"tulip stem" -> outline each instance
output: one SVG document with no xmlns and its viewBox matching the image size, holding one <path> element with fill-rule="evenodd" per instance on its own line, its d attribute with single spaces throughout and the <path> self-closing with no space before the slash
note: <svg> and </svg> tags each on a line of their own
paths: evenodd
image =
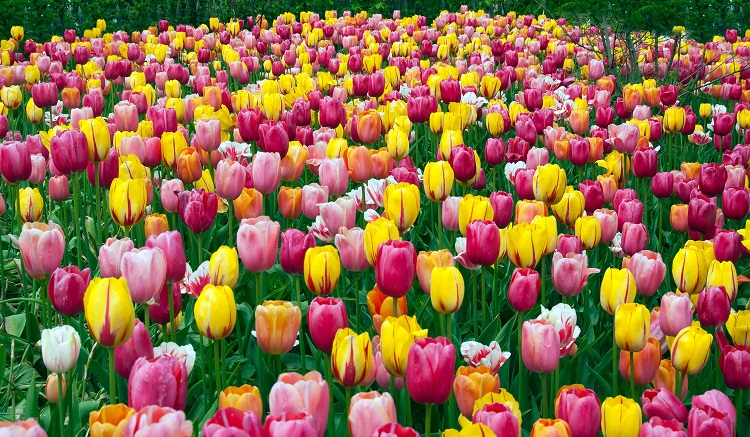
<svg viewBox="0 0 750 437">
<path fill-rule="evenodd" d="M 76 242 L 77 267 L 82 267 L 82 257 L 80 241 L 81 241 L 80 222 L 80 198 L 82 194 L 80 188 L 80 182 L 81 174 L 73 175 L 74 196 L 73 194 L 74 210 L 74 226 Z"/>
<path fill-rule="evenodd" d="M 476 310 L 477 302 L 477 277 L 475 273 L 472 279 L 472 303 L 471 307 L 470 316 L 472 318 L 473 330 L 473 336 L 476 341 L 478 335 L 478 331 L 477 308 Z M 449 329 L 450 331 L 450 324 Z"/>
<path fill-rule="evenodd" d="M 547 418 L 551 417 L 549 410 L 550 405 L 549 400 L 549 383 L 550 375 L 546 373 L 541 373 L 542 385 L 542 412 L 543 416 L 541 417 Z"/>
<path fill-rule="evenodd" d="M 629 351 L 629 360 L 630 358 L 629 367 L 630 390 L 630 394 L 632 399 L 636 399 L 635 394 L 635 382 L 634 359 L 634 353 L 633 351 Z"/>
<path fill-rule="evenodd" d="M 150 338 L 150 321 L 149 306 L 147 303 L 144 307 L 144 323 L 146 331 Z"/>
<path fill-rule="evenodd" d="M 487 328 L 487 320 L 485 300 L 486 292 L 486 280 L 485 271 L 484 267 L 480 267 L 478 272 L 481 277 L 481 290 L 482 298 L 479 302 L 481 307 L 482 321 L 483 326 Z"/>
<path fill-rule="evenodd" d="M 214 350 L 214 359 L 216 387 L 217 398 L 222 389 L 221 371 L 220 358 L 220 349 L 219 344 L 220 340 L 214 340 L 213 344 Z"/>
<path fill-rule="evenodd" d="M 233 207 L 233 201 L 229 199 L 228 204 L 227 216 L 228 226 L 228 231 L 227 236 L 229 244 L 229 247 L 234 247 L 233 238 L 234 237 L 233 232 L 233 214 L 234 216 Z"/>
<path fill-rule="evenodd" d="M 426 407 L 425 428 L 425 437 L 430 437 L 431 434 L 430 429 L 431 422 L 432 404 L 426 404 L 425 409 Z"/>
<path fill-rule="evenodd" d="M 453 343 L 452 334 L 452 313 L 447 313 L 449 314 L 446 314 L 447 333 L 447 337 L 450 342 Z"/>
<path fill-rule="evenodd" d="M 262 304 L 261 300 L 262 278 L 262 272 L 257 272 L 256 274 L 255 287 L 255 305 L 258 306 Z"/>
<path fill-rule="evenodd" d="M 522 330 L 525 311 L 521 311 L 517 313 L 517 338 L 518 342 L 517 349 L 517 354 L 519 367 L 518 372 L 518 397 L 519 409 L 523 417 L 523 407 L 525 402 L 524 393 L 524 365 L 522 357 Z"/>
<path fill-rule="evenodd" d="M 64 404 L 63 378 L 63 374 L 58 373 L 57 379 L 58 385 L 58 404 L 57 402 L 59 417 L 60 435 L 63 436 L 66 434 L 64 430 L 65 415 Z"/>
<path fill-rule="evenodd" d="M 438 229 L 438 250 L 442 248 L 443 233 L 442 208 L 443 203 L 442 202 L 438 202 L 436 203 L 437 207 L 437 215 L 438 219 L 436 225 Z"/>
<path fill-rule="evenodd" d="M 170 341 L 174 342 L 175 338 L 175 334 L 177 327 L 175 322 L 174 305 L 173 299 L 172 284 L 168 282 L 167 287 L 169 311 L 170 321 L 170 327 L 168 335 L 169 335 Z"/>
<path fill-rule="evenodd" d="M 398 298 L 394 297 L 391 297 L 393 310 L 392 310 L 394 317 L 398 318 L 399 317 Z"/>
<path fill-rule="evenodd" d="M 618 348 L 616 342 L 615 331 L 613 325 L 612 334 L 612 394 L 613 397 L 617 395 L 619 391 L 617 387 L 617 375 L 618 371 L 617 366 L 617 362 Z"/>
<path fill-rule="evenodd" d="M 116 404 L 117 402 L 116 383 L 114 365 L 114 347 L 107 348 L 109 361 L 109 383 L 110 387 L 109 391 L 110 399 L 110 404 Z"/>
<path fill-rule="evenodd" d="M 334 431 L 334 410 L 333 405 L 335 402 L 334 391 L 333 393 L 332 369 L 331 354 L 327 355 L 324 355 L 324 367 L 331 405 L 331 408 L 329 408 L 328 413 L 327 435 L 333 435 Z"/>
<path fill-rule="evenodd" d="M 364 229 L 366 225 L 365 213 L 367 209 L 366 196 L 366 182 L 361 183 L 362 209 L 362 216 L 361 227 Z"/>
<path fill-rule="evenodd" d="M 303 374 L 307 373 L 306 359 L 305 344 L 304 324 L 300 324 L 299 340 L 301 363 L 302 372 Z M 300 276 L 295 274 L 295 287 L 297 302 L 297 304 L 301 312 L 302 306 L 301 294 L 300 287 Z"/>
<path fill-rule="evenodd" d="M 95 245 L 97 245 L 100 240 L 99 237 L 100 213 L 100 193 L 99 174 L 100 170 L 99 167 L 99 163 L 95 163 L 94 167 L 95 191 L 95 203 L 94 210 L 96 219 L 94 223 L 94 231 Z"/>
<path fill-rule="evenodd" d="M 678 370 L 676 370 L 675 395 L 680 399 L 682 399 L 682 390 L 683 382 L 685 375 L 684 373 Z"/>
<path fill-rule="evenodd" d="M 744 390 L 740 388 L 735 391 L 735 398 L 736 420 L 736 427 L 738 436 L 742 435 L 742 431 L 743 429 L 742 425 L 743 419 L 744 395 Z"/>
<path fill-rule="evenodd" d="M 547 305 L 546 295 L 547 271 L 546 265 L 546 261 L 544 257 L 540 260 L 541 266 L 541 300 L 540 302 L 543 307 Z"/>
</svg>

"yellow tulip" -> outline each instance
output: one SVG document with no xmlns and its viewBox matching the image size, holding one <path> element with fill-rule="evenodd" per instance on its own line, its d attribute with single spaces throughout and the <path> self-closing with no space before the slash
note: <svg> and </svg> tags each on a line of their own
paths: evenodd
<svg viewBox="0 0 750 437">
<path fill-rule="evenodd" d="M 125 180 L 134 179 L 147 179 L 150 175 L 149 170 L 144 166 L 136 155 L 132 154 L 122 155 L 119 158 L 118 178 Z"/>
<path fill-rule="evenodd" d="M 689 375 L 696 375 L 702 370 L 708 359 L 714 337 L 699 326 L 697 322 L 693 325 L 682 329 L 673 340 L 670 351 L 672 358 L 672 364 L 677 371 L 685 373 Z"/>
<path fill-rule="evenodd" d="M 188 147 L 186 137 L 180 132 L 163 132 L 161 137 L 162 155 L 162 163 L 166 166 L 175 169 L 177 157 Z"/>
<path fill-rule="evenodd" d="M 10 33 L 13 39 L 20 42 L 24 37 L 24 27 L 20 26 L 12 26 L 10 30 Z"/>
<path fill-rule="evenodd" d="M 712 114 L 713 111 L 710 103 L 701 103 L 699 107 L 699 115 L 703 118 L 709 118 Z"/>
<path fill-rule="evenodd" d="M 86 321 L 92 336 L 100 345 L 107 347 L 116 347 L 125 343 L 131 336 L 135 326 L 135 316 L 133 304 L 127 282 L 124 278 L 94 278 L 87 287 L 83 301 Z"/>
<path fill-rule="evenodd" d="M 405 377 L 407 363 L 409 350 L 416 338 L 425 338 L 428 333 L 427 329 L 422 329 L 415 318 L 407 315 L 402 315 L 398 317 L 387 317 L 381 326 L 380 337 L 380 343 L 383 360 L 383 364 L 388 372 L 396 377 Z"/>
<path fill-rule="evenodd" d="M 651 321 L 650 312 L 644 305 L 633 303 L 624 303 L 616 308 L 614 320 L 614 333 L 617 346 L 622 350 L 630 352 L 639 352 L 645 347 L 650 336 L 650 325 Z"/>
<path fill-rule="evenodd" d="M 548 240 L 545 230 L 538 224 L 521 223 L 517 225 L 509 225 L 507 233 L 507 255 L 512 264 L 519 268 L 534 268 L 545 253 Z"/>
<path fill-rule="evenodd" d="M 385 138 L 387 147 L 390 154 L 398 161 L 409 155 L 409 141 L 407 133 L 398 129 L 392 129 L 387 133 Z"/>
<path fill-rule="evenodd" d="M 742 310 L 738 312 L 731 312 L 725 326 L 735 345 L 742 345 L 747 347 L 750 346 L 750 310 Z"/>
<path fill-rule="evenodd" d="M 533 176 L 532 183 L 533 192 L 536 200 L 544 202 L 549 205 L 553 205 L 559 202 L 565 192 L 565 188 L 567 184 L 567 178 L 565 170 L 561 168 L 556 164 L 547 164 L 537 167 Z"/>
<path fill-rule="evenodd" d="M 485 122 L 488 131 L 490 135 L 494 137 L 498 137 L 504 133 L 506 128 L 502 114 L 493 112 L 487 114 Z"/>
<path fill-rule="evenodd" d="M 461 308 L 465 293 L 465 285 L 464 280 L 459 270 L 453 266 L 447 266 L 445 267 L 436 267 L 431 271 L 430 297 L 433 308 L 439 313 L 444 314 L 451 314 L 456 312 Z"/>
<path fill-rule="evenodd" d="M 222 246 L 210 256 L 209 267 L 209 275 L 211 279 L 211 283 L 215 285 L 224 285 L 233 289 L 237 284 L 239 273 L 239 263 L 237 249 L 226 246 Z"/>
<path fill-rule="evenodd" d="M 20 87 L 17 85 L 11 85 L 0 88 L 0 101 L 2 101 L 3 105 L 10 110 L 14 110 L 18 108 L 21 104 L 22 100 L 22 93 Z"/>
<path fill-rule="evenodd" d="M 436 162 L 430 162 L 426 164 L 423 176 L 423 182 L 425 194 L 430 201 L 437 202 L 441 202 L 445 200 L 450 196 L 455 178 L 453 169 L 447 161 L 440 161 Z M 439 223 L 438 225 L 443 225 Z"/>
<path fill-rule="evenodd" d="M 106 120 L 100 116 L 93 119 L 79 120 L 79 129 L 86 135 L 88 146 L 90 162 L 101 162 L 108 156 L 111 146 L 111 139 L 109 129 Z"/>
<path fill-rule="evenodd" d="M 488 198 L 480 196 L 476 196 L 469 194 L 464 197 L 460 200 L 458 209 L 459 221 L 459 229 L 462 235 L 466 237 L 466 230 L 469 223 L 476 220 L 493 220 L 494 216 L 494 210 Z"/>
<path fill-rule="evenodd" d="M 587 250 L 591 250 L 598 245 L 601 239 L 601 224 L 595 216 L 585 216 L 577 219 L 575 223 L 575 235 L 581 239 L 583 247 Z"/>
<path fill-rule="evenodd" d="M 262 399 L 258 388 L 247 384 L 240 386 L 230 386 L 219 393 L 218 408 L 221 409 L 230 407 L 245 412 L 250 411 L 254 412 L 258 416 L 262 416 Z"/>
<path fill-rule="evenodd" d="M 110 188 L 109 199 L 109 207 L 113 220 L 121 227 L 128 229 L 137 223 L 143 216 L 145 212 L 147 199 L 147 191 L 144 179 L 133 179 L 129 180 L 117 178 L 114 179 Z"/>
<path fill-rule="evenodd" d="M 409 229 L 415 222 L 420 211 L 420 193 L 417 186 L 406 182 L 402 182 L 386 186 L 383 198 L 385 216 L 394 222 L 399 231 L 403 232 Z"/>
<path fill-rule="evenodd" d="M 642 423 L 642 413 L 640 405 L 632 399 L 620 396 L 614 398 L 610 397 L 605 399 L 601 406 L 601 428 L 604 437 L 638 437 Z"/>
<path fill-rule="evenodd" d="M 677 107 L 673 106 L 666 109 L 664 113 L 663 124 L 664 131 L 668 134 L 679 133 L 683 128 L 686 122 L 686 113 L 685 109 L 681 107 Z"/>
<path fill-rule="evenodd" d="M 448 429 L 443 432 L 442 437 L 497 437 L 495 433 L 487 426 L 481 423 L 474 423 L 468 424 L 467 422 L 466 426 L 462 426 L 461 430 L 453 429 Z"/>
<path fill-rule="evenodd" d="M 266 301 L 261 305 L 257 305 L 255 313 L 255 324 L 258 346 L 265 352 L 272 355 L 280 355 L 290 351 L 293 347 L 298 335 L 301 319 L 301 312 L 299 308 L 290 302 L 286 301 Z"/>
<path fill-rule="evenodd" d="M 279 121 L 282 110 L 284 107 L 283 98 L 281 94 L 275 93 L 269 93 L 261 96 L 262 104 L 262 108 L 265 115 L 267 119 Z"/>
<path fill-rule="evenodd" d="M 326 295 L 331 293 L 338 283 L 341 271 L 341 264 L 338 251 L 333 245 L 311 247 L 305 252 L 304 265 L 304 272 L 305 282 L 308 288 L 313 294 Z"/>
<path fill-rule="evenodd" d="M 577 219 L 583 215 L 585 204 L 583 193 L 568 186 L 560 201 L 555 204 L 551 205 L 552 212 L 556 218 L 570 228 L 573 228 Z"/>
<path fill-rule="evenodd" d="M 632 303 L 636 295 L 636 286 L 635 279 L 632 273 L 627 269 L 608 268 L 606 271 L 602 280 L 600 292 L 600 304 L 604 310 L 613 316 L 619 306 L 626 303 Z"/>
<path fill-rule="evenodd" d="M 440 144 L 440 152 L 442 159 L 447 161 L 450 156 L 452 148 L 460 144 L 464 144 L 463 137 L 461 131 L 455 130 L 444 130 L 441 137 Z"/>
<path fill-rule="evenodd" d="M 19 215 L 23 223 L 30 222 L 35 222 L 40 220 L 42 216 L 44 203 L 43 198 L 37 188 L 26 187 L 18 190 Z"/>
<path fill-rule="evenodd" d="M 672 268 L 672 274 L 676 285 L 679 290 L 686 293 L 693 294 L 698 293 L 704 289 L 708 269 L 706 259 L 703 251 L 694 246 L 690 246 L 682 248 L 678 251 L 673 259 Z"/>
<path fill-rule="evenodd" d="M 731 261 L 723 261 L 713 260 L 710 264 L 707 272 L 706 283 L 706 287 L 713 286 L 724 286 L 729 297 L 730 301 L 734 301 L 738 288 L 738 278 L 735 266 Z"/>
<path fill-rule="evenodd" d="M 339 383 L 345 387 L 356 387 L 365 383 L 374 364 L 372 349 L 370 338 L 367 332 L 358 335 L 352 330 L 348 328 L 343 328 L 338 330 L 335 336 L 332 348 L 331 357 L 331 365 L 333 375 Z"/>
<path fill-rule="evenodd" d="M 396 240 L 400 239 L 399 233 L 398 229 L 393 221 L 384 217 L 380 217 L 374 221 L 368 223 L 365 227 L 364 239 L 365 253 L 367 260 L 371 267 L 374 267 L 378 248 L 381 244 L 389 240 Z"/>
<path fill-rule="evenodd" d="M 208 284 L 204 288 L 195 303 L 194 310 L 194 317 L 200 334 L 209 339 L 218 340 L 225 338 L 234 328 L 236 321 L 237 313 L 235 299 L 232 289 L 227 286 Z"/>
</svg>

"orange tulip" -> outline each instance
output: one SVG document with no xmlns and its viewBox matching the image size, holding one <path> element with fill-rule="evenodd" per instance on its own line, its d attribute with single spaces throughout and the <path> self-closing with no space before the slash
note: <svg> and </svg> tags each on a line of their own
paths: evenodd
<svg viewBox="0 0 750 437">
<path fill-rule="evenodd" d="M 393 299 L 389 296 L 381 292 L 376 284 L 373 289 L 367 293 L 367 303 L 370 314 L 372 318 L 374 327 L 379 335 L 381 326 L 387 317 L 394 316 L 393 307 Z M 398 315 L 407 314 L 407 306 L 406 295 L 398 299 Z"/>
<path fill-rule="evenodd" d="M 244 412 L 251 411 L 259 417 L 262 417 L 263 409 L 262 401 L 258 387 L 245 384 L 239 387 L 233 386 L 228 387 L 219 393 L 218 409 L 231 407 Z"/>
<path fill-rule="evenodd" d="M 467 418 L 472 418 L 474 403 L 481 398 L 487 393 L 499 393 L 500 385 L 500 380 L 498 375 L 492 373 L 488 367 L 484 366 L 473 367 L 469 366 L 462 366 L 457 370 L 453 385 L 453 389 L 460 412 Z"/>
</svg>

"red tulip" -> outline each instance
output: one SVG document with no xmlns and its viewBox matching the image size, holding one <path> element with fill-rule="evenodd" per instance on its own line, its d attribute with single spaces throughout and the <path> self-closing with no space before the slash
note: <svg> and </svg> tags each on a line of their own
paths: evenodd
<svg viewBox="0 0 750 437">
<path fill-rule="evenodd" d="M 710 436 L 721 437 L 730 437 L 735 435 L 736 416 L 736 411 L 732 403 L 726 395 L 717 390 L 710 390 L 702 395 L 694 396 L 692 400 L 692 406 L 688 415 L 688 437 L 695 437 Z"/>
<path fill-rule="evenodd" d="M 446 103 L 455 102 L 461 102 L 461 85 L 457 80 L 453 79 L 443 79 L 440 83 L 439 87 L 440 89 L 440 97 L 442 101 Z"/>
<path fill-rule="evenodd" d="M 496 166 L 502 163 L 504 158 L 505 150 L 505 146 L 504 142 L 502 138 L 488 138 L 485 148 L 485 160 L 488 164 L 492 166 Z"/>
<path fill-rule="evenodd" d="M 727 320 L 729 316 L 731 308 L 731 301 L 727 292 L 724 286 L 710 286 L 699 293 L 697 304 L 697 313 L 700 323 L 705 326 L 713 327 L 723 325 Z"/>
<path fill-rule="evenodd" d="M 412 287 L 416 273 L 416 263 L 417 255 L 414 246 L 410 241 L 389 240 L 380 244 L 377 250 L 377 254 L 375 262 L 376 278 L 376 283 L 382 293 L 392 297 L 399 298 L 407 294 Z"/>
<path fill-rule="evenodd" d="M 517 311 L 525 311 L 529 310 L 536 304 L 541 285 L 540 274 L 532 268 L 516 268 L 513 273 L 510 282 L 508 290 L 508 300 L 511 306 Z"/>
<path fill-rule="evenodd" d="M 306 233 L 294 228 L 287 228 L 281 235 L 280 265 L 285 272 L 289 274 L 299 275 L 303 274 L 304 268 L 304 259 L 307 249 L 316 245 L 315 239 L 312 233 Z"/>
<path fill-rule="evenodd" d="M 172 323 L 169 304 L 169 292 L 172 292 L 172 301 L 173 313 L 176 319 L 182 308 L 182 298 L 180 284 L 178 283 L 165 283 L 160 289 L 155 298 L 155 303 L 148 306 L 149 315 L 151 319 L 160 324 L 164 325 L 168 323 Z"/>
<path fill-rule="evenodd" d="M 54 309 L 61 314 L 68 316 L 75 316 L 83 311 L 83 297 L 88 285 L 90 277 L 90 270 L 87 268 L 81 270 L 76 266 L 69 266 L 62 268 L 57 268 L 51 275 L 47 290 L 50 301 Z"/>
<path fill-rule="evenodd" d="M 26 143 L 16 142 L 4 142 L 0 144 L 0 173 L 6 181 L 12 184 L 21 181 L 26 180 L 31 176 L 32 170 L 31 155 Z"/>
<path fill-rule="evenodd" d="M 140 320 L 136 319 L 134 330 L 130 338 L 122 345 L 115 347 L 114 353 L 115 359 L 115 371 L 123 378 L 128 378 L 135 363 L 139 358 L 143 357 L 147 360 L 154 359 L 154 349 L 149 334 L 144 325 Z"/>
<path fill-rule="evenodd" d="M 446 402 L 450 395 L 453 382 L 456 357 L 456 352 L 454 346 L 446 337 L 428 338 L 417 338 L 410 348 L 408 355 L 408 363 L 406 375 L 406 386 L 409 394 L 415 402 L 423 404 L 441 404 Z"/>
<path fill-rule="evenodd" d="M 494 265 L 498 258 L 500 251 L 501 239 L 498 227 L 493 221 L 486 220 L 475 220 L 468 224 L 466 238 L 466 255 L 471 263 L 487 266 Z"/>
<path fill-rule="evenodd" d="M 711 197 L 717 196 L 719 194 L 723 191 L 727 178 L 727 173 L 726 169 L 723 165 L 712 163 L 705 163 L 701 165 L 698 180 L 700 189 L 706 196 Z"/>
<path fill-rule="evenodd" d="M 721 261 L 730 261 L 733 263 L 737 263 L 741 254 L 742 238 L 736 230 L 718 230 L 714 236 L 714 242 L 713 247 L 716 260 Z"/>
<path fill-rule="evenodd" d="M 651 182 L 651 189 L 655 197 L 660 198 L 668 198 L 673 194 L 674 180 L 673 176 L 671 172 L 660 172 L 655 174 Z"/>
<path fill-rule="evenodd" d="M 259 131 L 259 136 L 258 145 L 261 150 L 268 153 L 278 153 L 281 159 L 285 157 L 288 151 L 290 138 L 282 123 L 268 124 L 271 122 L 260 124 Z"/>
<path fill-rule="evenodd" d="M 585 203 L 584 203 L 586 212 L 590 214 L 604 205 L 604 195 L 602 186 L 599 181 L 590 180 L 586 180 L 579 183 L 578 188 L 584 196 Z"/>
<path fill-rule="evenodd" d="M 187 226 L 193 233 L 198 234 L 205 232 L 210 228 L 214 221 L 217 213 L 218 205 L 218 197 L 215 193 L 207 192 L 202 189 L 194 189 L 190 191 L 185 191 L 178 194 L 178 213 L 180 217 Z"/>
<path fill-rule="evenodd" d="M 462 144 L 461 144 L 451 148 L 449 162 L 454 172 L 455 178 L 460 181 L 465 182 L 473 179 L 477 173 L 477 167 L 475 159 L 475 153 L 472 148 Z"/>
<path fill-rule="evenodd" d="M 185 408 L 188 374 L 185 364 L 169 355 L 161 355 L 153 359 L 139 358 L 133 366 L 128 379 L 128 403 L 130 407 L 139 410 L 144 407 L 153 405 L 181 410 Z"/>
<path fill-rule="evenodd" d="M 316 347 L 327 354 L 331 353 L 332 347 L 336 332 L 340 329 L 349 327 L 346 307 L 341 299 L 332 297 L 325 297 L 317 296 L 310 304 L 307 315 L 308 327 L 312 340 Z"/>
<path fill-rule="evenodd" d="M 640 178 L 645 178 L 654 177 L 658 170 L 658 156 L 656 150 L 650 147 L 637 147 L 632 156 L 632 171 L 635 177 Z"/>
<path fill-rule="evenodd" d="M 512 195 L 503 191 L 498 191 L 490 194 L 490 203 L 494 212 L 494 217 L 493 219 L 498 228 L 505 228 L 511 221 L 514 208 L 514 204 Z"/>
<path fill-rule="evenodd" d="M 50 140 L 50 153 L 55 166 L 60 173 L 65 174 L 79 173 L 85 171 L 88 166 L 88 147 L 86 137 L 81 131 L 75 130 L 68 130 L 54 136 Z"/>
<path fill-rule="evenodd" d="M 663 420 L 675 420 L 682 423 L 687 422 L 688 411 L 681 401 L 669 390 L 665 388 L 653 388 L 645 391 L 640 399 L 643 406 L 643 412 L 648 419 L 659 418 Z"/>
<path fill-rule="evenodd" d="M 688 225 L 691 231 L 704 234 L 712 232 L 716 226 L 717 206 L 712 200 L 702 194 L 698 194 L 689 201 L 688 208 Z"/>
<path fill-rule="evenodd" d="M 320 102 L 319 122 L 322 127 L 336 128 L 340 125 L 345 124 L 346 118 L 346 112 L 342 103 L 337 99 L 329 97 L 324 97 Z"/>
<path fill-rule="evenodd" d="M 723 375 L 726 386 L 734 390 L 746 390 L 750 388 L 750 348 L 742 345 L 730 345 L 727 340 L 723 330 L 719 329 L 716 334 L 717 340 L 717 345 L 720 350 L 719 366 Z"/>
</svg>

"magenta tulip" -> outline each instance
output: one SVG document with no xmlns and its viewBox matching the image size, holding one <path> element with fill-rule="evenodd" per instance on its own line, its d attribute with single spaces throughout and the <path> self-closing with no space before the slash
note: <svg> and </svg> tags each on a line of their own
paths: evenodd
<svg viewBox="0 0 750 437">
<path fill-rule="evenodd" d="M 89 283 L 90 275 L 89 267 L 81 270 L 76 266 L 67 266 L 69 267 L 58 268 L 51 274 L 48 286 L 48 295 L 53 308 L 58 312 L 67 316 L 74 316 L 83 312 L 83 297 Z"/>
<path fill-rule="evenodd" d="M 185 364 L 169 355 L 161 355 L 155 358 L 149 359 L 142 357 L 137 359 L 130 372 L 128 380 L 128 403 L 130 407 L 139 410 L 144 407 L 153 405 L 181 410 L 185 408 L 188 375 Z"/>
<path fill-rule="evenodd" d="M 405 295 L 412 287 L 416 273 L 416 263 L 417 255 L 414 247 L 412 243 L 408 241 L 394 240 L 389 240 L 381 244 L 378 248 L 375 262 L 376 268 L 376 283 L 381 292 L 392 297 L 399 298 Z"/>
<path fill-rule="evenodd" d="M 417 338 L 409 349 L 406 377 L 406 386 L 409 394 L 414 401 L 421 404 L 442 404 L 446 402 L 450 395 L 454 377 L 456 354 L 455 348 L 446 337 L 428 338 Z"/>
<path fill-rule="evenodd" d="M 154 348 L 145 326 L 140 320 L 136 320 L 133 333 L 129 339 L 122 345 L 115 347 L 114 353 L 115 359 L 115 371 L 123 378 L 127 379 L 135 363 L 139 358 L 143 357 L 147 360 L 154 359 Z"/>
<path fill-rule="evenodd" d="M 157 248 L 161 249 L 167 261 L 166 283 L 172 283 L 184 280 L 186 269 L 186 263 L 185 252 L 183 248 L 183 243 L 181 234 L 177 231 L 168 231 L 157 235 L 153 235 L 148 238 L 146 242 L 146 247 L 153 248 Z"/>
</svg>

